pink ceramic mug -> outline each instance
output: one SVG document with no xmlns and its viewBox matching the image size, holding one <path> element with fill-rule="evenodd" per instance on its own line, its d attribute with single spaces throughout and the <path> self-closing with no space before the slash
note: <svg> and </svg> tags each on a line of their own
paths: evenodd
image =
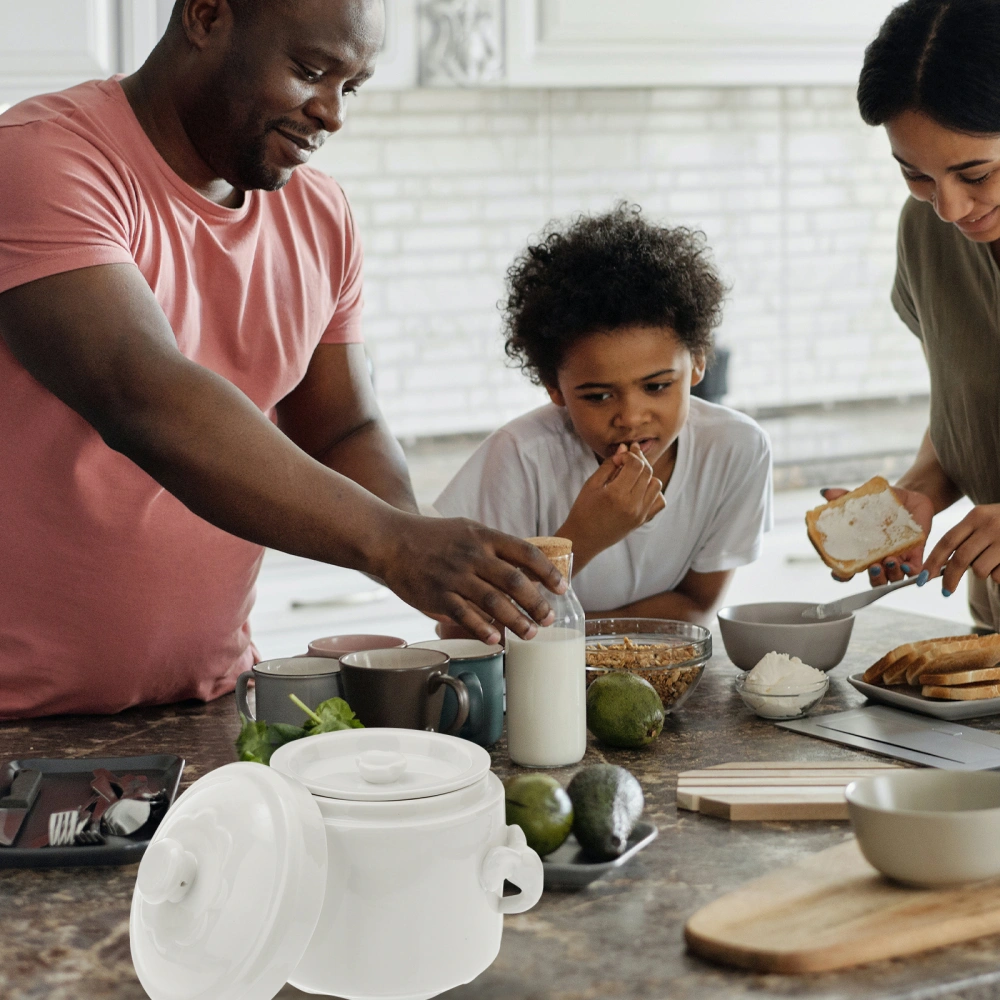
<svg viewBox="0 0 1000 1000">
<path fill-rule="evenodd" d="M 308 655 L 326 657 L 337 659 L 349 653 L 392 648 L 401 648 L 407 645 L 405 640 L 397 637 L 372 634 L 350 634 L 324 637 L 311 641 L 308 647 Z"/>
</svg>

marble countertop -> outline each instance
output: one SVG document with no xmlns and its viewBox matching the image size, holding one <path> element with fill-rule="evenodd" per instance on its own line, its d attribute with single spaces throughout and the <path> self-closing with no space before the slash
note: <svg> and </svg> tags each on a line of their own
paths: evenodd
<svg viewBox="0 0 1000 1000">
<path fill-rule="evenodd" d="M 650 749 L 635 752 L 603 750 L 591 740 L 583 765 L 605 761 L 626 766 L 640 779 L 646 798 L 646 817 L 660 827 L 660 837 L 616 873 L 575 892 L 547 891 L 533 911 L 506 918 L 502 948 L 496 962 L 472 983 L 446 994 L 455 1000 L 598 1000 L 605 998 L 775 998 L 792 996 L 824 1000 L 847 998 L 982 998 L 1000 996 L 1000 936 L 900 960 L 883 962 L 844 972 L 798 977 L 756 975 L 709 964 L 685 953 L 682 934 L 685 920 L 700 907 L 760 874 L 841 842 L 850 834 L 847 822 L 731 823 L 676 810 L 674 799 L 677 772 L 733 760 L 864 760 L 870 755 L 786 731 L 752 716 L 732 689 L 735 673 L 716 635 L 716 652 L 698 689 Z M 129 954 L 128 915 L 137 866 L 0 871 L 0 998 L 11 1000 L 139 1000 L 146 995 L 135 977 Z M 131 711 L 112 717 L 63 717 L 0 724 L 0 758 L 110 756 L 175 752 L 187 759 L 183 785 L 232 760 L 238 721 L 231 695 L 209 704 L 191 703 Z M 893 646 L 906 641 L 954 633 L 956 624 L 874 607 L 859 613 L 847 659 L 831 673 L 832 684 L 818 711 L 838 711 L 864 702 L 845 679 Z M 494 750 L 494 769 L 501 778 L 513 773 L 501 742 Z M 287 985 L 278 995 L 283 1000 L 308 996 Z M 551 770 L 565 785 L 576 768 Z M 1000 718 L 974 724 L 1000 730 Z"/>
</svg>

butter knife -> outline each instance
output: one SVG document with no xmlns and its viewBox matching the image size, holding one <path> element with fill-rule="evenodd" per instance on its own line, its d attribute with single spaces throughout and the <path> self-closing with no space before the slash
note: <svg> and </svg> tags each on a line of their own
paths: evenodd
<svg viewBox="0 0 1000 1000">
<path fill-rule="evenodd" d="M 914 584 L 923 585 L 929 578 L 929 572 L 925 570 L 918 575 L 899 581 L 883 585 L 830 603 L 807 608 L 801 612 L 801 616 L 807 619 L 822 620 L 845 615 L 868 605 L 892 592 Z"/>
</svg>

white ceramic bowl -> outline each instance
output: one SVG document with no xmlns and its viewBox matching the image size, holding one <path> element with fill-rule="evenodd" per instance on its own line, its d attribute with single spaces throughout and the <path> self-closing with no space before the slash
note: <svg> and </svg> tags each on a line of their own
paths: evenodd
<svg viewBox="0 0 1000 1000">
<path fill-rule="evenodd" d="M 864 857 L 879 871 L 898 882 L 923 887 L 941 887 L 1000 877 L 1000 773 L 927 770 L 908 770 L 853 782 L 845 789 L 850 819 Z"/>
<path fill-rule="evenodd" d="M 815 604 L 799 602 L 770 602 L 730 606 L 718 611 L 718 619 L 724 646 L 731 661 L 741 670 L 750 670 L 770 651 L 798 657 L 805 663 L 819 670 L 829 670 L 841 662 L 847 650 L 854 623 L 854 614 L 819 621 L 802 619 L 801 612 Z"/>
<path fill-rule="evenodd" d="M 759 717 L 772 720 L 786 720 L 804 717 L 823 697 L 829 687 L 829 676 L 824 676 L 818 681 L 794 693 L 763 693 L 746 688 L 745 682 L 747 674 L 737 675 L 735 686 L 737 692 L 745 704 Z"/>
</svg>

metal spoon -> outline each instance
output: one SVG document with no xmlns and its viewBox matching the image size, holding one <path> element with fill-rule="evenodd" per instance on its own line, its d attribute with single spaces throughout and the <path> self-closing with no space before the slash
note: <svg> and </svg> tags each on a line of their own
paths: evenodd
<svg viewBox="0 0 1000 1000">
<path fill-rule="evenodd" d="M 148 800 L 130 799 L 121 799 L 107 807 L 103 817 L 103 827 L 108 833 L 119 836 L 130 836 L 143 826 L 149 818 L 151 811 L 151 805 Z"/>
<path fill-rule="evenodd" d="M 887 584 L 829 603 L 806 608 L 801 614 L 803 618 L 819 620 L 845 615 L 873 603 L 889 593 L 914 584 L 921 585 L 929 580 L 929 572 L 925 570 L 916 576 L 892 583 Z"/>
</svg>

